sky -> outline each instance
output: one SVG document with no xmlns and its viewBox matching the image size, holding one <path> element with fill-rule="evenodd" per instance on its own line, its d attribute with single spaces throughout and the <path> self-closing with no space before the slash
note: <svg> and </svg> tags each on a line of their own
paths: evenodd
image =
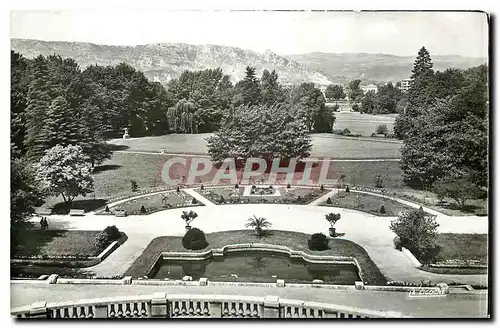
<svg viewBox="0 0 500 328">
<path fill-rule="evenodd" d="M 232 46 L 263 52 L 268 49 L 282 55 L 315 52 L 340 53 L 382 53 L 403 56 L 415 56 L 419 48 L 425 46 L 432 55 L 458 55 L 470 57 L 488 57 L 488 28 L 486 15 L 482 13 L 467 12 L 292 12 L 252 11 L 153 11 L 80 10 L 76 11 L 11 11 L 11 37 L 57 41 L 76 41 L 112 45 L 132 45 L 154 43 L 165 43 L 214 44 Z"/>
</svg>

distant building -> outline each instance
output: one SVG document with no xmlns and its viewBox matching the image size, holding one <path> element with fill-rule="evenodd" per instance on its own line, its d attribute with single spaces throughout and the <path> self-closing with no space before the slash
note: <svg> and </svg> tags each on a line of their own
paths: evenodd
<svg viewBox="0 0 500 328">
<path fill-rule="evenodd" d="M 362 89 L 364 94 L 365 94 L 370 91 L 374 91 L 376 94 L 378 90 L 378 87 L 377 86 L 373 84 L 370 84 L 366 86 L 361 86 L 361 90 Z"/>
<path fill-rule="evenodd" d="M 407 92 L 410 87 L 411 81 L 413 80 L 409 79 L 405 79 L 401 81 L 400 91 L 401 90 L 403 92 Z"/>
</svg>

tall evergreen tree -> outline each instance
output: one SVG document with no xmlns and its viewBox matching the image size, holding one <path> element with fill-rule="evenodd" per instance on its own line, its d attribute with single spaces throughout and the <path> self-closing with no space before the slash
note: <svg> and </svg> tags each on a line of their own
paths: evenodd
<svg viewBox="0 0 500 328">
<path fill-rule="evenodd" d="M 43 154 L 46 148 L 47 142 L 47 137 L 44 133 L 46 121 L 46 109 L 50 106 L 51 98 L 49 93 L 53 87 L 49 79 L 49 73 L 46 59 L 42 56 L 37 56 L 31 63 L 31 71 L 27 97 L 26 118 L 25 129 L 26 133 L 25 138 L 25 143 L 28 157 L 33 160 L 40 158 Z"/>
<path fill-rule="evenodd" d="M 272 73 L 265 69 L 263 72 L 261 79 L 261 92 L 262 104 L 269 105 L 280 103 L 286 100 L 282 88 L 278 82 L 278 74 L 273 69 Z"/>
<path fill-rule="evenodd" d="M 80 121 L 78 119 L 75 112 L 63 96 L 57 96 L 51 103 L 48 109 L 45 126 L 42 130 L 47 139 L 45 147 L 47 149 L 51 148 L 59 144 L 63 146 L 80 144 L 82 141 Z"/>
<path fill-rule="evenodd" d="M 411 79 L 414 80 L 418 77 L 432 70 L 433 64 L 430 55 L 428 51 L 425 47 L 422 47 L 419 51 L 412 70 L 412 74 Z"/>
<path fill-rule="evenodd" d="M 256 69 L 247 65 L 244 79 L 238 82 L 235 86 L 233 104 L 234 106 L 245 105 L 255 105 L 260 104 L 261 100 L 261 95 L 260 80 L 256 76 Z"/>
</svg>

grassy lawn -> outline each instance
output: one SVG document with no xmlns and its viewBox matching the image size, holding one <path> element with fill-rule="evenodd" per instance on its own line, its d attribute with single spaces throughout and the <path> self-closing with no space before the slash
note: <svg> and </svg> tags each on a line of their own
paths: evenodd
<svg viewBox="0 0 500 328">
<path fill-rule="evenodd" d="M 437 259 L 436 264 L 445 265 L 461 266 L 458 268 L 437 268 L 428 266 L 424 266 L 423 270 L 437 273 L 454 274 L 482 274 L 487 273 L 487 269 L 477 268 L 470 268 L 469 265 L 488 265 L 488 234 L 458 234 L 444 233 L 438 235 L 437 242 L 441 248 Z"/>
<path fill-rule="evenodd" d="M 150 214 L 159 211 L 171 208 L 175 208 L 189 206 L 204 205 L 199 203 L 200 202 L 193 203 L 193 197 L 183 192 L 170 191 L 164 193 L 147 196 L 125 202 L 113 207 L 109 208 L 111 214 L 115 208 L 124 209 L 128 215 L 133 215 Z M 141 210 L 142 205 L 146 211 L 142 214 Z M 103 210 L 98 214 L 105 214 Z M 165 201 L 163 201 L 163 197 L 165 197 Z"/>
<path fill-rule="evenodd" d="M 347 158 L 400 158 L 400 153 L 401 143 L 387 142 L 376 140 L 361 140 L 340 138 L 332 134 L 312 134 L 312 147 L 311 157 L 327 157 L 340 159 Z M 109 142 L 113 144 L 124 147 L 128 147 L 127 150 L 133 151 L 158 152 L 162 149 L 166 149 L 170 153 L 207 154 L 207 144 L 205 139 L 213 134 L 207 134 L 195 134 L 191 135 L 179 134 L 171 134 L 162 136 L 124 139 L 114 139 Z M 365 135 L 371 135 L 372 131 Z"/>
<path fill-rule="evenodd" d="M 265 243 L 285 246 L 311 254 L 319 255 L 342 256 L 351 256 L 356 258 L 361 266 L 365 281 L 365 283 L 372 285 L 385 285 L 387 280 L 369 257 L 364 249 L 360 246 L 348 240 L 340 239 L 330 239 L 329 245 L 330 249 L 323 251 L 312 251 L 308 249 L 307 242 L 311 235 L 301 233 L 284 231 L 277 231 L 271 230 L 268 235 L 258 238 L 254 235 L 253 230 L 237 230 L 212 233 L 206 235 L 208 245 L 205 249 L 194 251 L 185 249 L 182 245 L 182 237 L 170 236 L 160 237 L 154 238 L 144 251 L 125 273 L 124 276 L 144 277 L 154 264 L 159 254 L 166 251 L 199 252 L 205 251 L 214 248 L 220 248 L 226 245 L 241 243 Z"/>
<path fill-rule="evenodd" d="M 385 124 L 388 128 L 391 134 L 392 133 L 395 119 L 395 115 L 382 115 L 362 114 L 355 112 L 335 112 L 336 120 L 334 124 L 334 129 L 349 129 L 351 132 L 365 136 L 370 136 L 376 130 L 377 126 L 381 124 Z"/>
<path fill-rule="evenodd" d="M 321 190 L 318 188 L 297 188 L 273 187 L 279 191 L 280 196 L 262 195 L 257 194 L 254 196 L 243 196 L 245 187 L 239 187 L 238 189 L 232 188 L 207 188 L 204 190 L 197 189 L 197 191 L 213 202 L 221 205 L 221 195 L 226 203 L 241 203 L 242 201 L 246 203 L 273 203 L 306 204 L 326 193 L 331 191 L 327 189 Z"/>
<path fill-rule="evenodd" d="M 464 216 L 471 215 L 488 216 L 488 199 L 482 199 L 468 200 L 466 209 L 461 209 L 454 200 L 446 198 L 440 203 L 435 193 L 427 191 L 406 188 L 408 187 L 395 190 L 390 190 L 390 193 L 396 193 L 390 196 L 394 196 L 411 201 L 423 204 L 435 210 L 451 216 Z"/>
<path fill-rule="evenodd" d="M 361 193 L 340 191 L 340 192 L 331 198 L 331 204 L 326 203 L 320 204 L 323 206 L 328 206 L 339 207 L 357 210 L 380 216 L 397 216 L 402 211 L 414 209 L 410 207 L 395 201 Z M 385 214 L 380 212 L 381 206 L 383 205 L 385 209 Z"/>
<path fill-rule="evenodd" d="M 103 250 L 94 246 L 94 240 L 101 231 L 84 231 L 46 230 L 27 230 L 22 233 L 19 248 L 17 251 L 17 256 L 24 257 L 30 256 L 45 255 L 52 257 L 74 255 L 81 257 L 88 257 L 97 256 Z"/>
</svg>

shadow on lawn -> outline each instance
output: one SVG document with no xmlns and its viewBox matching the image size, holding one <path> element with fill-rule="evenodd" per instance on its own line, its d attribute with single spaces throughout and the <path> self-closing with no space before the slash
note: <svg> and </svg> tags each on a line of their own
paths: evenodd
<svg viewBox="0 0 500 328">
<path fill-rule="evenodd" d="M 27 230 L 25 231 L 17 237 L 18 244 L 14 254 L 14 256 L 33 256 L 41 254 L 41 251 L 43 247 L 54 239 L 54 238 L 63 236 L 66 231 L 62 230 L 38 230 L 34 229 L 32 230 Z"/>
<path fill-rule="evenodd" d="M 93 171 L 94 174 L 100 173 L 101 172 L 113 170 L 119 169 L 122 166 L 120 165 L 110 164 L 112 165 L 104 165 L 96 166 Z"/>
<path fill-rule="evenodd" d="M 108 150 L 113 151 L 121 151 L 129 149 L 130 147 L 126 145 L 109 144 L 108 145 Z"/>
<path fill-rule="evenodd" d="M 82 209 L 86 212 L 92 211 L 102 207 L 107 203 L 106 199 L 86 199 L 82 200 L 78 200 L 74 201 L 70 204 L 62 202 L 54 205 L 52 209 L 52 214 L 68 214 L 71 209 Z"/>
</svg>

